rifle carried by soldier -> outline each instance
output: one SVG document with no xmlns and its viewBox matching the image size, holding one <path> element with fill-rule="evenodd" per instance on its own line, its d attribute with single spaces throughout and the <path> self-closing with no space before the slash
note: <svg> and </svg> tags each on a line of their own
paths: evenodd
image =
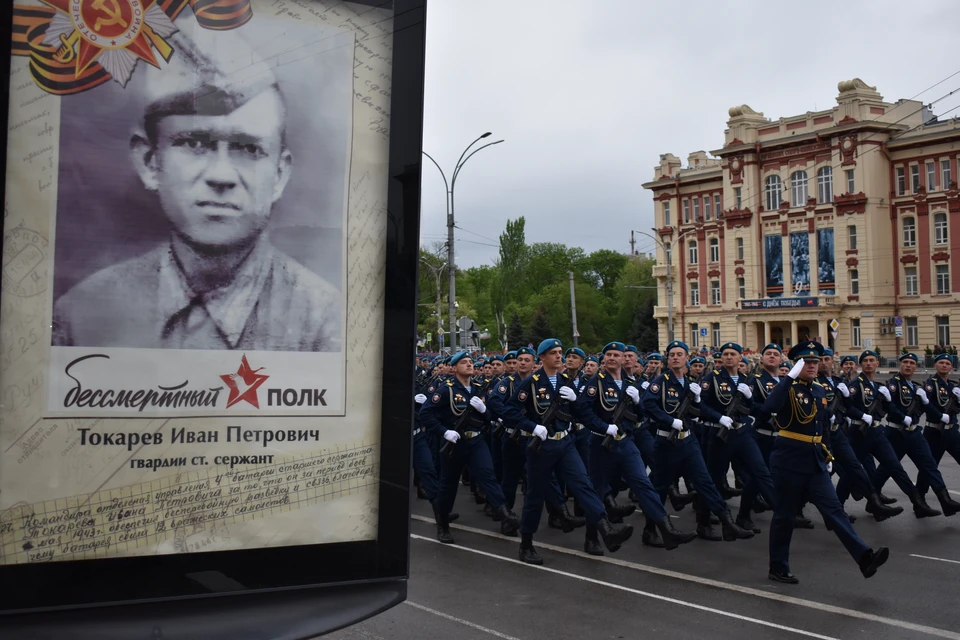
<svg viewBox="0 0 960 640">
<path fill-rule="evenodd" d="M 453 430 L 457 432 L 462 439 L 467 429 L 465 427 L 469 424 L 476 426 L 481 430 L 485 427 L 482 417 L 473 407 L 468 405 L 460 415 L 453 426 Z M 445 441 L 440 450 L 440 454 L 445 454 L 449 457 L 454 453 L 455 444 L 449 441 Z"/>
<path fill-rule="evenodd" d="M 561 414 L 561 408 L 565 409 L 569 402 L 563 399 L 560 395 L 560 390 L 566 386 L 573 388 L 572 383 L 573 378 L 570 378 L 570 384 L 567 384 L 567 380 L 563 380 L 558 373 L 558 384 L 556 390 L 557 393 L 554 401 L 543 415 L 540 424 L 548 429 L 548 437 L 556 434 L 554 426 L 558 418 L 566 422 L 572 423 L 573 417 L 567 409 Z M 539 437 L 532 437 L 526 447 L 533 452 L 538 452 L 543 442 Z M 519 428 L 516 433 L 519 433 Z"/>
<path fill-rule="evenodd" d="M 675 414 L 675 418 L 680 420 L 685 423 L 687 419 L 695 418 L 699 418 L 700 414 L 700 409 L 696 405 L 696 396 L 688 391 L 681 402 Z M 679 439 L 679 432 L 671 428 L 670 435 L 667 440 L 676 445 Z"/>
<path fill-rule="evenodd" d="M 628 410 L 629 398 L 623 398 L 618 404 L 612 416 L 612 424 L 616 425 L 618 429 L 618 436 L 623 436 L 623 431 L 620 425 L 622 420 L 626 420 L 636 424 L 638 419 L 638 415 Z M 612 448 L 615 441 L 614 436 L 606 435 L 601 445 L 608 450 Z"/>
<path fill-rule="evenodd" d="M 727 429 L 721 425 L 718 437 L 724 442 L 728 442 L 731 430 L 739 429 L 744 426 L 743 422 L 737 419 L 736 416 L 750 416 L 750 410 L 742 406 L 742 400 L 746 397 L 738 390 L 727 406 L 723 415 L 733 420 L 733 429 Z"/>
</svg>

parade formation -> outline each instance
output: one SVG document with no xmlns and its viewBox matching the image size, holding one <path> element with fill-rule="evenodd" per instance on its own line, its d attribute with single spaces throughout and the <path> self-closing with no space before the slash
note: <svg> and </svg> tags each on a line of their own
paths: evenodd
<svg viewBox="0 0 960 640">
<path fill-rule="evenodd" d="M 665 353 L 640 354 L 634 346 L 612 341 L 595 357 L 552 338 L 530 347 L 477 359 L 466 351 L 416 361 L 413 473 L 419 497 L 432 503 L 439 542 L 455 543 L 449 524 L 458 517 L 453 510 L 460 482 L 470 487 L 475 501 L 507 537 L 520 537 L 519 560 L 536 566 L 544 563 L 533 543 L 546 506 L 549 526 L 567 533 L 584 528 L 583 552 L 594 556 L 615 552 L 633 537 L 634 525 L 625 520 L 639 509 L 644 519 L 640 544 L 669 551 L 699 539 L 710 542 L 748 540 L 763 533 L 752 516 L 770 510 L 768 578 L 784 584 L 798 584 L 790 563 L 790 544 L 795 529 L 813 529 L 812 508 L 839 540 L 867 579 L 889 559 L 889 548 L 862 540 L 844 506 L 849 499 L 866 501 L 866 510 L 878 523 L 905 511 L 882 491 L 891 478 L 909 499 L 916 519 L 956 515 L 960 504 L 952 499 L 938 467 L 946 452 L 960 463 L 960 386 L 948 379 L 954 364 L 947 353 L 935 357 L 936 373 L 923 382 L 913 380 L 920 358 L 911 352 L 899 356 L 899 371 L 884 383 L 876 379 L 880 358 L 872 349 L 843 359 L 835 373 L 834 352 L 815 341 L 798 342 L 786 354 L 777 343 L 764 346 L 756 366 L 743 356 L 742 346 L 728 341 L 707 362 L 681 341 L 670 342 Z M 696 514 L 696 531 L 678 531 L 666 510 L 680 511 L 690 505 Z M 912 479 L 900 462 L 906 454 L 919 471 Z M 514 510 L 518 489 L 524 494 L 519 516 Z M 727 501 L 739 496 L 739 510 L 734 516 Z M 940 509 L 926 501 L 931 490 Z"/>
</svg>

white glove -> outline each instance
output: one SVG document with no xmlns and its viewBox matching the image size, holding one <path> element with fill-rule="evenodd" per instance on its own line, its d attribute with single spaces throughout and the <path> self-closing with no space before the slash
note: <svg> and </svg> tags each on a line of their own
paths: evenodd
<svg viewBox="0 0 960 640">
<path fill-rule="evenodd" d="M 565 386 L 560 389 L 559 394 L 562 399 L 569 401 L 575 401 L 577 397 L 576 393 L 571 387 Z"/>
<path fill-rule="evenodd" d="M 627 394 L 633 402 L 635 404 L 639 404 L 639 392 L 636 388 L 632 386 L 628 386 L 626 390 Z"/>
<path fill-rule="evenodd" d="M 903 424 L 907 427 L 911 426 L 912 424 L 912 419 L 910 416 L 906 416 L 903 421 Z"/>
<path fill-rule="evenodd" d="M 542 425 L 537 425 L 533 431 L 533 435 L 537 436 L 542 440 L 546 440 L 548 433 L 547 428 Z"/>
<path fill-rule="evenodd" d="M 644 381 L 645 382 L 642 382 L 641 386 L 645 391 L 650 385 L 651 384 L 647 381 Z"/>
<path fill-rule="evenodd" d="M 694 382 L 689 384 L 689 389 L 692 394 L 699 400 L 702 390 L 698 383 Z"/>
<path fill-rule="evenodd" d="M 960 399 L 960 387 L 959 387 L 954 386 L 951 390 L 952 393 L 959 399 Z"/>
<path fill-rule="evenodd" d="M 737 384 L 737 390 L 747 399 L 752 399 L 752 392 L 748 385 L 742 383 Z"/>
<path fill-rule="evenodd" d="M 836 419 L 835 415 L 831 414 L 830 417 L 830 423 L 831 425 L 835 424 L 836 420 Z"/>
<path fill-rule="evenodd" d="M 728 429 L 732 428 L 733 422 L 731 418 L 727 416 L 720 416 L 719 423 L 723 426 Z"/>
<path fill-rule="evenodd" d="M 886 386 L 879 386 L 879 392 L 888 402 L 891 401 L 891 395 L 889 391 Z"/>
<path fill-rule="evenodd" d="M 791 378 L 795 380 L 798 378 L 801 371 L 805 365 L 805 362 L 802 358 L 797 360 L 797 361 L 787 375 Z"/>
<path fill-rule="evenodd" d="M 470 406 L 472 407 L 481 414 L 485 413 L 486 408 L 484 403 L 479 397 L 475 396 L 470 399 Z"/>
<path fill-rule="evenodd" d="M 619 431 L 618 427 L 615 425 L 608 425 L 606 433 L 609 436 L 614 436 L 618 435 Z"/>
<path fill-rule="evenodd" d="M 873 416 L 868 414 L 864 414 L 862 418 L 862 421 L 869 425 L 867 426 L 872 425 L 873 420 Z"/>
<path fill-rule="evenodd" d="M 950 422 L 950 417 L 948 414 L 944 413 L 941 417 L 941 422 L 945 424 L 949 424 Z"/>
<path fill-rule="evenodd" d="M 453 430 L 446 430 L 443 435 L 444 439 L 452 443 L 456 443 L 460 439 L 460 435 L 457 431 Z"/>
<path fill-rule="evenodd" d="M 833 464 L 832 462 L 828 462 L 826 465 L 827 472 L 830 474 L 834 473 L 833 472 Z"/>
<path fill-rule="evenodd" d="M 929 404 L 929 400 L 927 395 L 924 389 L 919 387 L 916 389 L 916 393 L 921 400 L 924 405 Z"/>
<path fill-rule="evenodd" d="M 845 398 L 849 398 L 850 394 L 849 390 L 846 384 L 841 382 L 837 385 L 837 389 Z"/>
<path fill-rule="evenodd" d="M 427 397 L 423 394 L 416 394 L 415 397 L 415 402 L 418 404 L 422 404 L 427 401 Z"/>
<path fill-rule="evenodd" d="M 672 428 L 678 431 L 683 431 L 683 423 L 682 421 L 678 419 L 674 419 L 672 424 Z"/>
</svg>

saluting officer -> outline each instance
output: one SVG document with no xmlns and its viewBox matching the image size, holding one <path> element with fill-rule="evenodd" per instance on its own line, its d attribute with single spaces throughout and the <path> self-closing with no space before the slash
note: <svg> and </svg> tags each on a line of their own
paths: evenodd
<svg viewBox="0 0 960 640">
<path fill-rule="evenodd" d="M 614 553 L 632 534 L 633 526 L 612 524 L 587 475 L 585 468 L 573 442 L 571 424 L 574 420 L 571 407 L 578 397 L 572 385 L 572 379 L 563 368 L 562 344 L 556 339 L 546 339 L 537 348 L 542 364 L 541 370 L 521 381 L 505 406 L 504 416 L 507 426 L 529 433 L 540 441 L 539 448 L 525 447 L 528 477 L 528 489 L 525 495 L 520 527 L 521 539 L 519 556 L 523 562 L 540 565 L 544 562 L 533 546 L 532 537 L 539 527 L 545 496 L 554 480 L 554 472 L 563 481 L 585 513 L 588 525 L 600 533 L 608 549 Z M 554 418 L 544 420 L 551 410 Z"/>
<path fill-rule="evenodd" d="M 789 549 L 794 527 L 794 516 L 805 501 L 811 502 L 820 512 L 829 529 L 833 530 L 858 565 L 865 578 L 870 578 L 889 557 L 889 549 L 881 547 L 874 551 L 858 536 L 844 511 L 828 474 L 832 459 L 823 440 L 829 428 L 824 389 L 816 380 L 823 348 L 818 342 L 812 341 L 793 346 L 788 355 L 796 363 L 767 398 L 764 408 L 773 415 L 779 430 L 770 459 L 770 466 L 777 494 L 777 502 L 771 524 L 769 578 L 782 583 L 795 584 L 800 581 L 790 572 Z"/>
<path fill-rule="evenodd" d="M 938 354 L 935 359 L 936 374 L 928 379 L 924 385 L 930 404 L 926 406 L 927 423 L 924 429 L 924 436 L 930 446 L 931 454 L 938 465 L 946 451 L 960 464 L 960 433 L 957 416 L 960 399 L 960 388 L 947 378 L 952 369 L 952 359 L 946 354 Z M 917 488 L 921 495 L 925 495 L 930 481 L 921 475 L 917 483 Z"/>
<path fill-rule="evenodd" d="M 691 414 L 680 415 L 680 410 L 689 393 L 693 396 L 688 403 L 692 405 L 700 405 L 701 386 L 686 377 L 688 346 L 680 341 L 673 341 L 667 346 L 667 371 L 653 380 L 640 400 L 644 410 L 656 426 L 655 461 L 653 468 L 653 483 L 662 503 L 666 498 L 675 478 L 682 475 L 688 487 L 693 487 L 710 512 L 716 514 L 722 525 L 723 539 L 727 541 L 751 538 L 754 534 L 737 526 L 725 502 L 719 493 L 710 476 L 703 458 L 699 444 L 690 429 Z M 704 520 L 698 512 L 698 533 L 702 526 L 710 527 L 709 513 Z"/>
</svg>

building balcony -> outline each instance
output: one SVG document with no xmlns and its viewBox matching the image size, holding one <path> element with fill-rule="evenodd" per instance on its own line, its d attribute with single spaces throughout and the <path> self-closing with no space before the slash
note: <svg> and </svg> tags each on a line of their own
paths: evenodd
<svg viewBox="0 0 960 640">
<path fill-rule="evenodd" d="M 654 277 L 659 278 L 666 278 L 668 274 L 668 269 L 667 265 L 662 265 L 658 264 L 653 267 L 652 273 Z"/>
</svg>

